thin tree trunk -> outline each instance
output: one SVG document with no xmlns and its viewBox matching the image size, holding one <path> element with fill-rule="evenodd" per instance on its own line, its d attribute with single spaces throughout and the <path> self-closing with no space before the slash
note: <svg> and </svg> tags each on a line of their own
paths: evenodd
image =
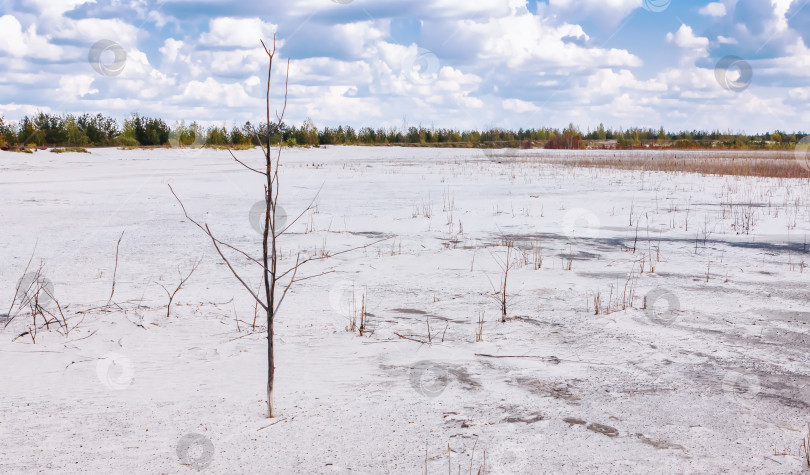
<svg viewBox="0 0 810 475">
<path fill-rule="evenodd" d="M 265 192 L 266 208 L 265 223 L 263 237 L 263 260 L 265 272 L 265 289 L 267 304 L 268 371 L 267 392 L 268 418 L 274 418 L 273 403 L 274 363 L 274 331 L 273 326 L 275 301 L 274 296 L 276 281 L 276 248 L 274 182 L 271 151 L 272 134 L 270 118 L 270 88 L 273 62 L 275 50 L 275 40 L 274 42 L 273 54 L 269 55 L 268 81 L 267 85 L 266 108 L 267 146 L 265 150 L 266 157 L 267 184 Z M 269 248 L 272 248 L 272 255 L 269 255 Z"/>
</svg>

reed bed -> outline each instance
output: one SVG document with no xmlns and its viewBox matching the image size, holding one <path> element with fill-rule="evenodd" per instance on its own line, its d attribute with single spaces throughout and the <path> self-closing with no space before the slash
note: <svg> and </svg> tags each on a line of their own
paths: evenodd
<svg viewBox="0 0 810 475">
<path fill-rule="evenodd" d="M 801 161 L 794 152 L 776 151 L 682 151 L 616 151 L 570 150 L 560 151 L 546 150 L 540 151 L 534 150 L 526 153 L 515 151 L 505 151 L 489 158 L 497 160 L 539 161 L 545 163 L 588 168 L 602 168 L 667 172 L 695 173 L 705 175 L 722 175 L 806 179 L 810 178 L 810 161 Z"/>
</svg>

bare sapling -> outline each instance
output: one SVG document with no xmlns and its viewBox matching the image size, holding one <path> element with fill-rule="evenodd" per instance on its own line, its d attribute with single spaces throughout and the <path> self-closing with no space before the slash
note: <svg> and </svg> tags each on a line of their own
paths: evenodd
<svg viewBox="0 0 810 475">
<path fill-rule="evenodd" d="M 346 330 L 353 333 L 357 330 L 357 313 L 356 296 L 354 286 L 353 284 L 352 286 L 351 305 L 349 321 L 349 325 Z"/>
<path fill-rule="evenodd" d="M 543 253 L 542 247 L 538 244 L 536 244 L 533 249 L 533 256 L 534 270 L 538 270 L 542 268 L 544 258 Z"/>
<path fill-rule="evenodd" d="M 483 326 L 485 322 L 484 317 L 484 312 L 480 312 L 479 314 L 477 327 L 476 334 L 476 342 L 482 342 L 483 340 Z"/>
<path fill-rule="evenodd" d="M 168 297 L 167 312 L 166 319 L 170 318 L 171 308 L 174 299 L 177 294 L 182 288 L 184 284 L 188 281 L 199 265 L 201 261 L 197 261 L 185 277 L 184 278 L 179 267 L 178 268 L 178 274 L 181 280 L 174 290 L 170 292 L 168 288 L 159 282 L 155 282 L 165 291 Z"/>
<path fill-rule="evenodd" d="M 597 290 L 597 292 L 593 299 L 594 301 L 594 309 L 595 307 L 594 315 L 599 315 L 600 313 L 601 299 L 600 294 Z"/>
<path fill-rule="evenodd" d="M 628 307 L 633 308 L 633 301 L 635 290 L 635 286 L 638 278 L 631 269 L 630 275 L 629 274 L 625 283 L 624 292 L 622 298 L 622 310 L 626 310 Z"/>
<path fill-rule="evenodd" d="M 428 334 L 428 343 L 431 344 L 432 344 L 432 337 L 430 325 L 429 317 L 430 316 L 426 317 L 427 330 Z"/>
<path fill-rule="evenodd" d="M 109 298 L 107 302 L 107 307 L 111 304 L 115 291 L 116 280 L 117 272 L 119 257 L 119 247 L 125 231 L 122 232 L 120 236 L 116 245 L 115 260 L 115 265 L 113 273 L 113 278 L 111 288 L 111 292 Z"/>
<path fill-rule="evenodd" d="M 35 345 L 38 328 L 44 327 L 49 331 L 52 324 L 67 337 L 70 330 L 66 318 L 58 301 L 54 294 L 53 286 L 43 274 L 43 267 L 42 263 L 33 273 L 28 273 L 33 257 L 33 253 L 25 268 L 23 275 L 15 289 L 15 294 L 5 318 L 5 328 L 22 313 L 27 313 L 31 315 L 31 324 L 27 326 L 26 330 L 15 337 L 14 341 L 26 335 L 30 335 Z M 47 302 L 53 302 L 56 306 L 55 312 L 48 308 Z"/>
<path fill-rule="evenodd" d="M 496 261 L 501 269 L 502 271 L 502 278 L 499 283 L 500 284 L 499 288 L 495 289 L 494 300 L 498 303 L 502 317 L 501 322 L 505 324 L 508 312 L 509 296 L 507 290 L 509 273 L 512 267 L 512 251 L 514 247 L 514 242 L 506 240 L 505 245 L 507 247 L 505 261 L 500 261 L 496 256 Z"/>
<path fill-rule="evenodd" d="M 303 257 L 299 251 L 295 258 L 295 263 L 285 270 L 279 270 L 279 239 L 307 213 L 314 208 L 319 194 L 314 195 L 312 202 L 292 220 L 285 225 L 277 226 L 277 210 L 280 189 L 279 170 L 284 142 L 279 138 L 277 149 L 273 148 L 273 133 L 283 128 L 283 122 L 287 106 L 290 60 L 287 61 L 283 106 L 280 113 L 276 110 L 275 119 L 271 121 L 271 83 L 273 64 L 276 54 L 275 36 L 271 49 L 262 40 L 261 43 L 269 59 L 267 78 L 265 117 L 266 130 L 260 130 L 264 136 L 259 138 L 259 145 L 262 150 L 265 165 L 261 168 L 252 167 L 238 158 L 229 147 L 228 152 L 235 161 L 248 170 L 264 177 L 264 193 L 266 208 L 260 258 L 254 258 L 250 254 L 216 238 L 207 224 L 201 224 L 190 217 L 182 202 L 170 186 L 170 190 L 179 203 L 186 218 L 208 236 L 220 257 L 234 276 L 250 294 L 266 316 L 267 330 L 267 411 L 269 419 L 275 417 L 273 398 L 275 368 L 274 363 L 274 320 L 291 287 L 296 283 L 330 273 L 331 271 L 299 278 L 298 272 L 304 264 L 327 259 L 349 252 L 370 247 L 391 238 L 380 239 L 369 244 L 359 246 L 335 253 L 322 252 L 321 256 Z M 261 269 L 262 291 L 254 291 L 225 255 L 223 249 L 237 253 Z M 259 131 L 254 134 L 259 137 Z"/>
<path fill-rule="evenodd" d="M 366 304 L 365 293 L 363 293 L 362 298 L 360 314 L 360 319 L 359 334 L 362 338 L 366 329 L 366 314 L 365 310 L 366 308 Z"/>
</svg>

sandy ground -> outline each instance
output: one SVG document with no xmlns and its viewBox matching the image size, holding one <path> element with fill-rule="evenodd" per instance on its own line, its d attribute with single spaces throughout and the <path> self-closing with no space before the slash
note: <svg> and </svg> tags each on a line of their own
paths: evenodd
<svg viewBox="0 0 810 475">
<path fill-rule="evenodd" d="M 207 223 L 219 238 L 255 254 L 261 239 L 251 222 L 251 210 L 262 197 L 261 176 L 241 168 L 222 151 L 94 151 L 90 154 L 0 154 L 0 313 L 6 313 L 30 257 L 48 280 L 69 322 L 70 334 L 40 327 L 33 342 L 31 314 L 12 311 L 0 336 L 0 473 L 63 472 L 120 473 L 598 473 L 800 473 L 806 466 L 801 448 L 810 406 L 808 247 L 810 185 L 805 181 L 572 168 L 478 151 L 331 147 L 285 151 L 281 203 L 291 220 L 320 192 L 313 212 L 305 214 L 282 240 L 282 268 L 293 263 L 296 254 L 321 255 L 390 238 L 372 247 L 313 263 L 303 275 L 327 274 L 296 285 L 277 318 L 276 419 L 264 418 L 266 346 L 261 318 L 253 330 L 254 305 L 203 234 L 187 221 L 166 185 L 171 183 L 193 217 Z M 508 242 L 514 243 L 508 284 L 508 320 L 503 324 L 494 293 L 500 285 Z M 364 336 L 346 330 L 365 295 L 369 329 Z M 176 296 L 167 318 L 167 295 L 199 260 L 199 267 Z M 117 240 L 123 230 L 113 305 L 102 309 L 110 295 Z M 247 261 L 234 257 L 234 264 L 257 286 L 260 272 Z M 259 151 L 238 152 L 244 160 L 259 164 Z M 474 341 L 483 313 L 482 342 Z"/>
</svg>

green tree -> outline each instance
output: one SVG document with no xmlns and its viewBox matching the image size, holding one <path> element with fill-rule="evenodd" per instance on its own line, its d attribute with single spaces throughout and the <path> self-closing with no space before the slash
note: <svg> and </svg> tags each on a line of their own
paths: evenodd
<svg viewBox="0 0 810 475">
<path fill-rule="evenodd" d="M 665 130 L 663 126 L 662 125 L 659 130 L 657 138 L 659 144 L 664 144 L 667 139 L 667 135 Z"/>
<path fill-rule="evenodd" d="M 125 119 L 123 129 L 120 135 L 116 139 L 116 141 L 119 145 L 132 147 L 141 145 L 140 144 L 136 137 L 137 133 L 135 124 L 134 117 L 130 119 Z"/>
<path fill-rule="evenodd" d="M 600 123 L 598 129 L 597 127 L 596 135 L 598 140 L 606 140 L 607 138 L 607 134 L 604 126 L 603 123 Z"/>
<path fill-rule="evenodd" d="M 86 133 L 78 126 L 75 117 L 70 116 L 64 121 L 65 133 L 68 146 L 79 147 L 86 146 L 90 141 Z"/>
<path fill-rule="evenodd" d="M 302 140 L 300 144 L 308 146 L 315 146 L 319 145 L 319 141 L 318 130 L 311 118 L 307 118 L 304 122 L 301 128 L 301 136 Z"/>
</svg>

